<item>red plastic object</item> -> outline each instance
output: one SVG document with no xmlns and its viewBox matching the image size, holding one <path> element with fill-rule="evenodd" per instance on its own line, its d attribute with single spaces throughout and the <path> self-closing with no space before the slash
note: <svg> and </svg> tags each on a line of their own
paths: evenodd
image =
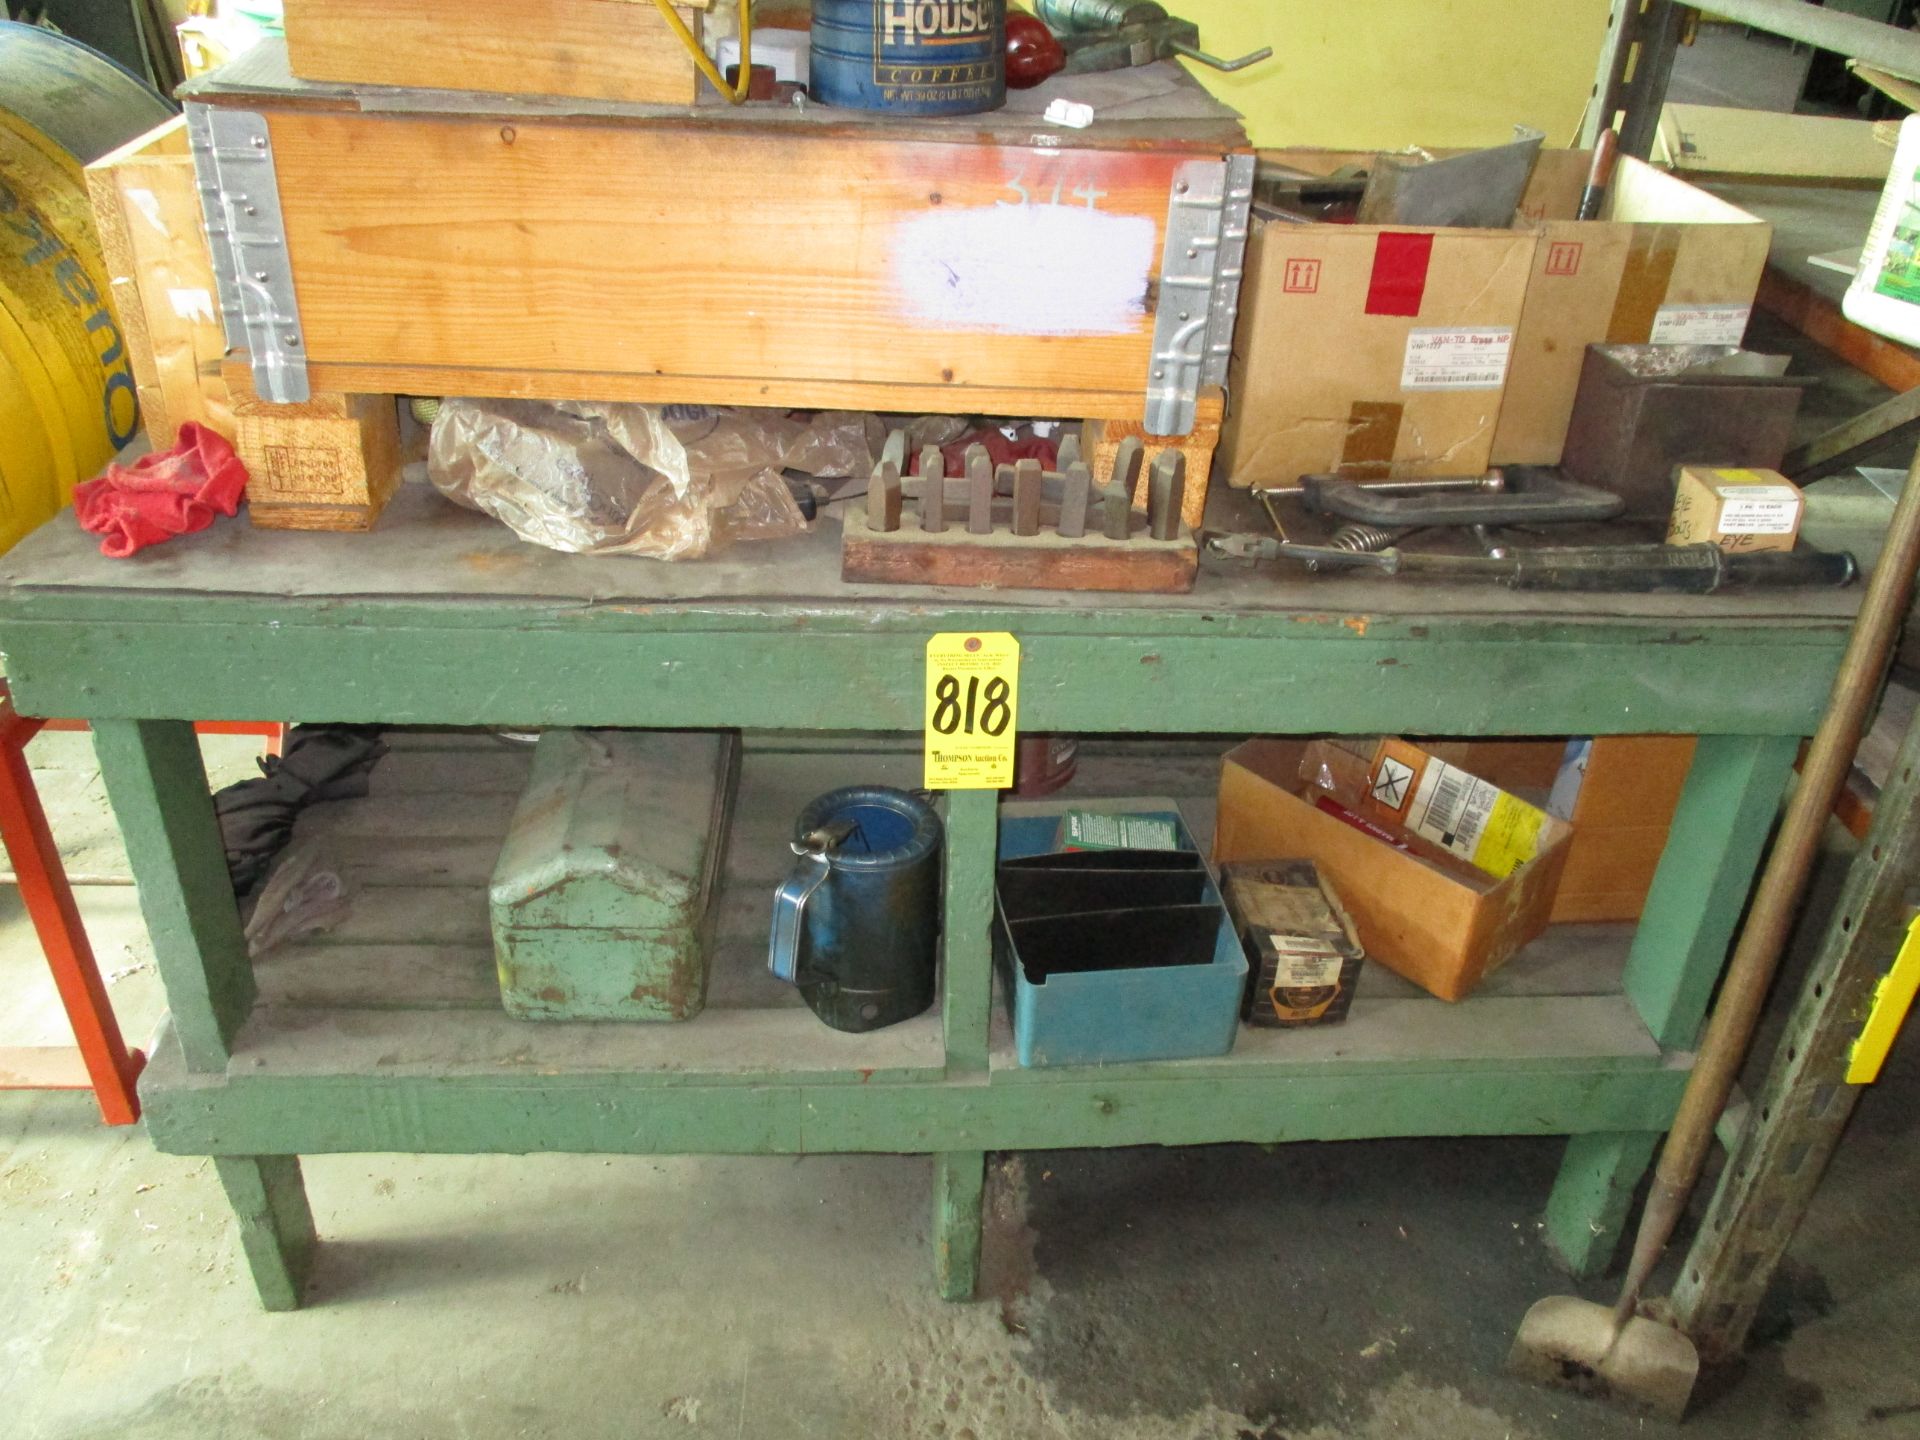
<svg viewBox="0 0 1920 1440">
<path fill-rule="evenodd" d="M 1410 847 L 1404 840 L 1383 827 L 1378 825 L 1327 795 L 1320 795 L 1315 802 L 1317 808 L 1356 829 L 1398 849 L 1406 852 Z"/>
<path fill-rule="evenodd" d="M 1040 20 L 1030 14 L 1010 10 L 1006 16 L 1005 78 L 1009 88 L 1024 89 L 1037 85 L 1064 67 L 1066 56 L 1058 40 Z"/>
<path fill-rule="evenodd" d="M 83 721 L 45 721 L 17 714 L 4 680 L 0 680 L 0 836 L 12 865 L 22 900 L 38 937 L 75 1037 L 82 1070 L 69 1075 L 64 1051 L 47 1048 L 0 1051 L 0 1088 L 92 1088 L 107 1125 L 133 1124 L 140 1115 L 135 1083 L 147 1057 L 125 1046 L 25 755 L 26 744 L 42 729 L 73 730 L 86 728 Z M 277 754 L 287 728 L 279 722 L 213 722 L 195 726 L 202 733 L 245 733 L 266 736 L 269 748 Z"/>
</svg>

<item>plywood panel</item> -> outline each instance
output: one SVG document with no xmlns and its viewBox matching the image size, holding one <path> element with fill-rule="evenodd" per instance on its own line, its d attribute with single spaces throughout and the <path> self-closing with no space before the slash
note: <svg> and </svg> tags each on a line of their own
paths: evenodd
<svg viewBox="0 0 1920 1440">
<path fill-rule="evenodd" d="M 172 447 L 181 423 L 195 420 L 232 440 L 236 429 L 227 385 L 221 369 L 225 345 L 184 120 L 175 118 L 88 166 L 88 188 L 110 276 L 113 305 L 126 335 L 145 428 L 156 450 Z"/>
<path fill-rule="evenodd" d="M 309 362 L 319 365 L 458 366 L 958 387 L 979 385 L 1139 392 L 1144 387 L 1161 235 L 1177 151 L 1083 150 L 730 133 L 725 126 L 413 117 L 286 109 L 269 117 Z"/>
</svg>

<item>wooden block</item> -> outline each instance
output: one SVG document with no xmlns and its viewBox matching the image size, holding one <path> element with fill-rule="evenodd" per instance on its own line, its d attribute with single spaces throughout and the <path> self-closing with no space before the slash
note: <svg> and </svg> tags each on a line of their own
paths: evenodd
<svg viewBox="0 0 1920 1440">
<path fill-rule="evenodd" d="M 869 481 L 866 497 L 866 514 L 870 527 L 878 531 L 891 532 L 899 530 L 902 507 L 902 490 L 898 468 L 891 460 L 884 460 L 875 466 Z"/>
<path fill-rule="evenodd" d="M 1062 537 L 1077 538 L 1085 535 L 1087 515 L 1091 493 L 1091 472 L 1085 464 L 1076 460 L 1068 465 L 1065 475 L 1057 530 Z"/>
<path fill-rule="evenodd" d="M 995 472 L 989 454 L 983 446 L 971 445 L 967 452 L 968 512 L 968 532 L 976 534 L 990 534 L 993 528 L 993 497 L 995 486 Z"/>
<path fill-rule="evenodd" d="M 1082 447 L 1097 476 L 1109 476 L 1122 441 L 1131 438 L 1140 441 L 1149 460 L 1172 448 L 1185 456 L 1185 487 L 1181 516 L 1184 524 L 1197 530 L 1202 524 L 1214 454 L 1218 444 L 1224 412 L 1224 394 L 1216 387 L 1206 387 L 1199 396 L 1194 430 L 1185 436 L 1156 436 L 1148 433 L 1141 421 L 1089 419 L 1082 426 Z M 1146 508 L 1148 478 L 1143 474 L 1134 481 L 1132 491 L 1136 508 Z"/>
<path fill-rule="evenodd" d="M 1040 516 L 1043 493 L 1043 471 L 1039 461 L 1034 459 L 1022 459 L 1013 466 L 1013 535 L 1024 538 L 1030 538 L 1040 534 Z"/>
<path fill-rule="evenodd" d="M 111 301 L 125 337 L 146 433 L 156 451 L 173 447 L 182 422 L 197 421 L 232 441 L 237 427 L 222 363 L 226 348 L 184 120 L 177 117 L 87 166 L 87 184 L 111 285 Z"/>
<path fill-rule="evenodd" d="M 252 523 L 263 528 L 354 531 L 370 529 L 399 483 L 401 466 L 397 406 L 392 396 L 316 394 L 304 404 L 280 405 L 264 402 L 249 392 L 235 399 L 236 450 L 249 472 L 247 495 Z"/>
<path fill-rule="evenodd" d="M 871 531 L 862 512 L 852 509 L 845 518 L 841 577 L 848 581 L 975 588 L 1161 593 L 1184 593 L 1192 589 L 1197 566 L 1197 548 L 1191 531 L 1183 530 L 1179 540 L 1158 541 L 1142 536 L 1125 542 L 1099 537 L 1072 539 L 1048 533 L 1023 538 L 1004 532 L 982 535 L 955 530 L 934 536 L 912 531 L 883 534 Z"/>
<path fill-rule="evenodd" d="M 1174 539 L 1180 529 L 1184 490 L 1185 456 L 1179 451 L 1169 449 L 1156 457 L 1151 468 L 1148 497 L 1149 531 L 1156 540 Z"/>
<path fill-rule="evenodd" d="M 922 448 L 920 460 L 920 482 L 918 508 L 922 530 L 931 533 L 943 532 L 946 528 L 946 490 L 945 459 L 939 447 L 929 445 Z"/>
<path fill-rule="evenodd" d="M 692 60 L 650 0 L 361 0 L 286 0 L 284 20 L 289 61 L 294 75 L 314 81 L 573 97 L 640 104 L 693 105 L 697 95 L 697 72 Z M 682 17 L 698 33 L 694 9 L 708 9 L 707 0 L 675 0 Z"/>
</svg>

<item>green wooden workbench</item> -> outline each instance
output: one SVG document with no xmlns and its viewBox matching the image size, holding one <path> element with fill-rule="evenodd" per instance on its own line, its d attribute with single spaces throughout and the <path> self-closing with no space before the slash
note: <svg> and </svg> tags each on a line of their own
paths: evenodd
<svg viewBox="0 0 1920 1440">
<path fill-rule="evenodd" d="M 689 566 L 555 555 L 409 485 L 370 536 L 261 532 L 231 521 L 130 562 L 105 561 L 65 515 L 0 560 L 0 646 L 22 711 L 91 719 L 107 788 L 126 839 L 173 1019 L 141 1085 L 147 1126 L 161 1150 L 214 1156 L 265 1304 L 294 1306 L 314 1239 L 297 1156 L 324 1152 L 918 1152 L 936 1156 L 936 1274 L 945 1295 L 972 1293 L 987 1150 L 1468 1134 L 1567 1134 L 1568 1155 L 1545 1212 L 1555 1246 L 1573 1268 L 1592 1271 L 1609 1258 L 1632 1190 L 1677 1102 L 1703 1014 L 1800 738 L 1814 727 L 1843 644 L 1853 593 L 1545 599 L 1359 577 L 1208 576 L 1185 598 L 1020 594 L 843 586 L 837 578 L 837 529 Z M 714 1010 L 683 1026 L 538 1025 L 492 1011 L 369 1007 L 336 1024 L 273 1003 L 247 961 L 190 719 L 276 717 L 443 725 L 724 727 L 832 732 L 918 730 L 926 636 L 952 629 L 1011 630 L 1023 643 L 1022 725 L 1039 732 L 1551 734 L 1678 731 L 1703 735 L 1643 923 L 1578 963 L 1514 961 L 1510 975 L 1458 1007 L 1412 994 L 1361 999 L 1348 1025 L 1317 1032 L 1248 1032 L 1220 1059 L 1082 1069 L 1020 1070 L 993 1007 L 988 938 L 996 797 L 971 791 L 947 796 L 946 968 L 936 1011 L 869 1037 L 837 1035 L 800 1008 Z"/>
</svg>

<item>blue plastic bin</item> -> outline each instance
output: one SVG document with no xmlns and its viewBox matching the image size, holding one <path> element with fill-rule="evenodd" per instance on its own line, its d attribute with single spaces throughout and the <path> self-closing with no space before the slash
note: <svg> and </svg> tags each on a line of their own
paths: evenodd
<svg viewBox="0 0 1920 1440">
<path fill-rule="evenodd" d="M 1248 965 L 1209 868 L 1204 900 L 1221 913 L 1212 963 L 1057 974 L 1032 984 L 1017 961 L 1010 932 L 996 896 L 995 955 L 999 980 L 1009 1008 L 1019 1062 L 1024 1067 L 1087 1065 L 1210 1056 L 1228 1053 L 1235 1040 Z M 1056 851 L 1061 817 L 1072 808 L 1094 808 L 1084 802 L 1004 803 L 999 826 L 999 856 L 1004 860 Z M 1097 809 L 1172 819 L 1184 849 L 1198 851 L 1173 800 L 1156 798 L 1124 801 L 1100 800 Z"/>
</svg>

